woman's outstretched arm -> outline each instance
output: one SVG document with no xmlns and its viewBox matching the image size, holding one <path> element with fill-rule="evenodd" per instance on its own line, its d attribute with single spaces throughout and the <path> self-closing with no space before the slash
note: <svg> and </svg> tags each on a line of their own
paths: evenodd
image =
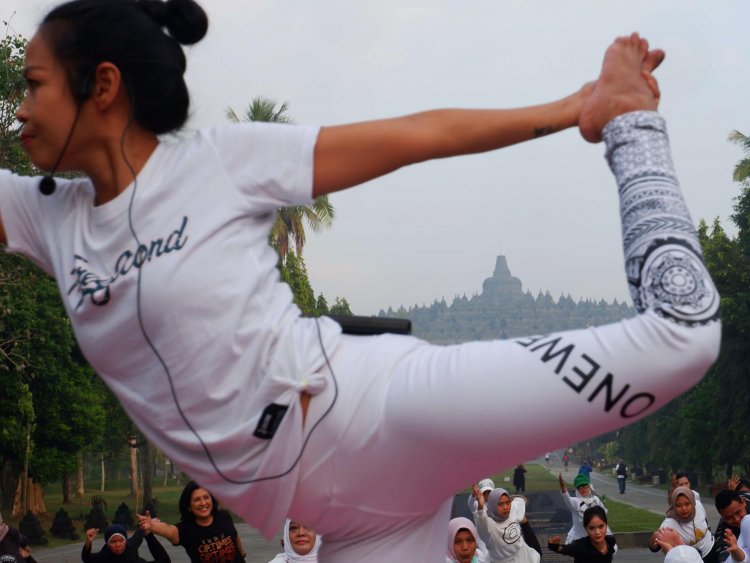
<svg viewBox="0 0 750 563">
<path fill-rule="evenodd" d="M 499 110 L 467 109 L 446 109 L 429 111 L 395 118 L 322 128 L 315 147 L 313 195 L 316 197 L 351 187 L 394 171 L 404 166 L 432 159 L 490 151 L 522 142 L 578 125 L 580 109 L 593 88 L 593 83 L 588 83 L 576 93 L 551 103 L 517 109 Z"/>
</svg>

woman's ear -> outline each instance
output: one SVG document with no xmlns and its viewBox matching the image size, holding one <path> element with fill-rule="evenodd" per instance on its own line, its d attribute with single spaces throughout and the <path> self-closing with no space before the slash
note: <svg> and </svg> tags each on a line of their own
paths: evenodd
<svg viewBox="0 0 750 563">
<path fill-rule="evenodd" d="M 94 102 L 98 109 L 103 110 L 108 110 L 117 99 L 121 88 L 123 87 L 122 76 L 118 67 L 112 63 L 108 62 L 102 62 L 97 67 L 92 78 L 90 97 Z"/>
</svg>

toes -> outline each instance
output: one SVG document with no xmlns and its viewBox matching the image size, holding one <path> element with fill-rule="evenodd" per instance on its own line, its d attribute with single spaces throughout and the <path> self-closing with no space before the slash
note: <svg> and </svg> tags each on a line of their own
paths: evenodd
<svg viewBox="0 0 750 563">
<path fill-rule="evenodd" d="M 620 44 L 618 45 L 626 46 L 630 44 L 630 42 L 631 38 L 627 36 L 618 36 L 614 41 L 615 44 Z"/>
<path fill-rule="evenodd" d="M 665 57 L 665 52 L 660 49 L 655 49 L 647 52 L 643 65 L 643 70 L 650 73 L 657 68 L 663 61 Z"/>
<path fill-rule="evenodd" d="M 645 38 L 641 38 L 639 44 L 639 53 L 642 58 L 643 58 L 647 55 L 649 48 L 648 50 L 649 45 L 647 40 Z"/>
</svg>

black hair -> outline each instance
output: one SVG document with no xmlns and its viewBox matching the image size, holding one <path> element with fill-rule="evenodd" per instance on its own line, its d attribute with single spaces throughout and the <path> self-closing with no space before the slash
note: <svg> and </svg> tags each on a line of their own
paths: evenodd
<svg viewBox="0 0 750 563">
<path fill-rule="evenodd" d="M 690 482 L 690 479 L 688 474 L 689 473 L 680 471 L 675 473 L 675 479 L 678 480 L 681 478 L 687 478 Z"/>
<path fill-rule="evenodd" d="M 476 541 L 477 538 L 475 536 L 474 532 L 473 532 L 469 529 L 465 527 L 461 527 L 463 528 L 459 528 L 456 532 L 456 536 L 457 536 L 459 532 L 464 531 L 469 532 L 474 540 Z M 454 542 L 455 540 L 455 535 L 454 538 Z"/>
<path fill-rule="evenodd" d="M 194 44 L 205 36 L 208 26 L 208 19 L 202 8 L 191 0 L 73 0 L 52 9 L 40 25 L 40 32 L 48 43 L 54 55 L 65 67 L 70 88 L 78 104 L 82 104 L 92 93 L 95 70 L 101 62 L 110 62 L 118 67 L 131 103 L 134 121 L 151 132 L 160 134 L 178 130 L 188 118 L 189 94 L 183 77 L 186 67 L 186 60 L 180 44 Z"/>
<path fill-rule="evenodd" d="M 743 487 L 750 489 L 750 480 L 746 478 L 740 478 L 735 489 L 736 491 L 740 491 Z"/>
<path fill-rule="evenodd" d="M 194 481 L 190 481 L 185 486 L 180 496 L 178 504 L 182 522 L 194 522 L 195 520 L 194 514 L 190 510 L 192 493 L 196 490 L 203 487 Z M 217 500 L 211 492 L 207 491 L 211 497 L 212 505 L 211 515 L 215 516 L 219 508 Z"/>
<path fill-rule="evenodd" d="M 600 506 L 592 506 L 584 511 L 583 518 L 583 522 L 584 528 L 588 526 L 589 522 L 595 517 L 599 517 L 605 524 L 608 524 L 606 511 Z"/>
<path fill-rule="evenodd" d="M 715 498 L 715 505 L 717 510 L 721 510 L 727 507 L 733 502 L 743 502 L 742 498 L 738 492 L 729 489 L 725 489 L 718 492 Z"/>
</svg>

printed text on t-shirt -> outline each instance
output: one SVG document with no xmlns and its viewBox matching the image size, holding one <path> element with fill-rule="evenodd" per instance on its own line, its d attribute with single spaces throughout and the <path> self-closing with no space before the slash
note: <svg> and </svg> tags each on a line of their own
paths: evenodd
<svg viewBox="0 0 750 563">
<path fill-rule="evenodd" d="M 182 249 L 187 242 L 188 238 L 185 232 L 189 218 L 184 215 L 180 226 L 166 237 L 153 239 L 148 245 L 140 244 L 135 251 L 127 249 L 120 253 L 114 263 L 114 273 L 110 276 L 104 276 L 90 271 L 88 267 L 89 261 L 86 257 L 78 254 L 74 254 L 74 265 L 70 272 L 74 278 L 74 282 L 68 291 L 69 296 L 76 289 L 80 294 L 80 300 L 76 306 L 77 310 L 87 298 L 95 305 L 102 306 L 108 303 L 111 297 L 110 286 L 120 277 L 128 274 L 134 269 L 140 269 L 145 263 L 169 253 Z"/>
</svg>

